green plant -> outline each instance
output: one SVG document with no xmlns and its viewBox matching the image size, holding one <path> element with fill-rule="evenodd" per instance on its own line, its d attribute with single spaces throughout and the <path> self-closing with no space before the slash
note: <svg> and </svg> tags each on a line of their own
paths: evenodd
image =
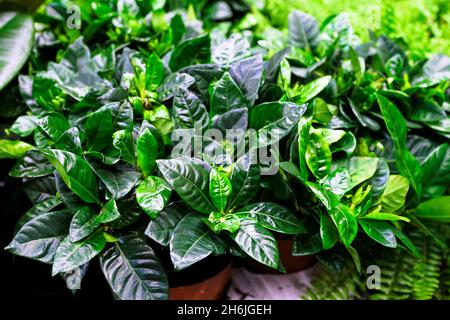
<svg viewBox="0 0 450 320">
<path fill-rule="evenodd" d="M 26 72 L 4 89 L 15 103 L 5 103 L 2 114 L 15 118 L 0 141 L 0 158 L 18 159 L 9 175 L 24 180 L 23 188 L 34 205 L 19 221 L 12 241 L 6 249 L 15 254 L 52 264 L 52 275 L 62 274 L 70 288 L 81 281 L 92 258 L 99 257 L 101 268 L 114 294 L 121 299 L 167 299 L 168 284 L 162 246 L 167 247 L 175 270 L 185 269 L 210 256 L 227 254 L 255 260 L 283 272 L 276 241 L 278 232 L 294 238 L 293 255 L 315 255 L 328 270 L 307 297 L 312 298 L 361 298 L 363 291 L 359 274 L 370 261 L 379 261 L 387 273 L 381 290 L 373 298 L 421 298 L 444 297 L 448 292 L 444 260 L 446 256 L 446 243 L 434 228 L 450 221 L 448 186 L 450 167 L 448 142 L 450 57 L 435 54 L 426 60 L 416 60 L 396 42 L 381 34 L 360 38 L 345 15 L 330 16 L 320 24 L 313 16 L 295 10 L 289 14 L 287 30 L 274 28 L 261 11 L 265 8 L 245 1 L 233 3 L 192 1 L 184 7 L 176 2 L 114 1 L 88 1 L 80 7 L 81 28 L 70 29 L 66 23 L 67 1 L 52 1 L 38 10 L 34 20 L 40 23 Z M 393 251 L 399 258 L 394 261 L 386 260 Z M 403 268 L 414 265 L 412 277 Z M 326 285 L 337 274 L 335 286 Z M 416 234 L 427 233 L 426 241 Z"/>
</svg>

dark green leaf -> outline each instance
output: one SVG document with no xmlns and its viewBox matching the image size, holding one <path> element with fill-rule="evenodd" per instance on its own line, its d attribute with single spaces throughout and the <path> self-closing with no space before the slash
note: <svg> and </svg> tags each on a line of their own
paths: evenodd
<svg viewBox="0 0 450 320">
<path fill-rule="evenodd" d="M 157 164 L 160 171 L 165 179 L 169 184 L 187 204 L 193 209 L 199 212 L 208 214 L 214 211 L 214 207 L 209 198 L 209 187 L 208 189 L 209 174 L 200 164 L 194 163 L 188 163 L 182 160 L 157 160 Z"/>
<path fill-rule="evenodd" d="M 306 109 L 306 105 L 299 105 L 288 102 L 271 102 L 267 103 L 264 103 L 254 107 L 250 110 L 249 121 L 249 127 L 256 130 L 258 146 L 259 148 L 275 143 L 287 135 L 297 123 L 300 117 L 302 116 Z"/>
<path fill-rule="evenodd" d="M 25 13 L 13 12 L 2 12 L 0 15 L 0 48 L 2 48 L 2 52 L 0 56 L 0 91 L 15 77 L 27 60 L 33 45 L 34 36 L 33 19 L 31 15 Z"/>
<path fill-rule="evenodd" d="M 424 161 L 421 166 L 423 174 L 423 184 L 425 187 L 442 186 L 445 190 L 450 180 L 450 149 L 448 144 L 444 143 L 432 151 L 432 152 Z"/>
<path fill-rule="evenodd" d="M 393 227 L 389 223 L 382 221 L 359 220 L 359 222 L 366 234 L 373 239 L 383 245 L 392 248 L 396 248 L 397 244 L 395 236 L 393 230 L 392 232 Z"/>
<path fill-rule="evenodd" d="M 240 229 L 235 234 L 231 234 L 231 236 L 241 249 L 251 257 L 257 261 L 274 269 L 277 269 L 279 264 L 279 254 L 276 240 L 270 232 L 259 225 L 256 221 L 248 219 L 241 219 Z"/>
<path fill-rule="evenodd" d="M 236 62 L 232 64 L 229 71 L 231 77 L 235 82 L 241 90 L 245 97 L 247 101 L 247 105 L 251 107 L 253 106 L 257 97 L 258 92 L 263 72 L 263 59 L 261 55 L 257 55 Z"/>
<path fill-rule="evenodd" d="M 13 240 L 5 249 L 14 254 L 27 257 L 33 259 L 46 263 L 50 263 L 52 262 L 59 244 L 62 239 L 67 235 L 72 214 L 66 211 L 56 211 L 42 214 L 30 220 L 22 226 L 20 230 L 15 235 Z"/>
<path fill-rule="evenodd" d="M 52 274 L 53 276 L 59 273 L 66 272 L 85 264 L 96 256 L 102 251 L 106 244 L 106 241 L 102 231 L 95 233 L 85 240 L 73 244 L 67 236 L 60 244 L 55 255 L 52 270 Z"/>
<path fill-rule="evenodd" d="M 368 182 L 372 187 L 373 198 L 380 196 L 383 192 L 386 187 L 388 180 L 390 172 L 386 159 L 382 158 L 379 158 L 377 168 L 374 174 L 368 181 Z"/>
<path fill-rule="evenodd" d="M 161 211 L 156 219 L 152 219 L 146 229 L 145 234 L 152 239 L 162 245 L 165 246 L 169 245 L 169 242 L 173 231 L 177 225 L 186 214 L 190 210 L 181 202 L 173 202 L 168 205 Z"/>
<path fill-rule="evenodd" d="M 218 114 L 222 114 L 228 111 L 235 109 L 246 107 L 246 101 L 241 90 L 237 85 L 233 79 L 228 72 L 225 72 L 219 81 L 214 85 L 212 93 L 210 107 L 212 116 Z"/>
<path fill-rule="evenodd" d="M 163 210 L 169 199 L 172 191 L 165 181 L 158 177 L 149 176 L 143 181 L 141 181 L 136 191 L 136 197 L 137 201 L 143 210 L 152 218 L 156 218 L 160 211 Z"/>
<path fill-rule="evenodd" d="M 295 47 L 309 49 L 314 48 L 319 42 L 319 36 L 320 32 L 318 23 L 313 17 L 305 13 L 299 11 L 293 10 L 289 15 L 288 20 L 289 34 L 289 38 L 290 44 Z"/>
<path fill-rule="evenodd" d="M 22 216 L 20 218 L 15 227 L 15 233 L 25 224 L 29 221 L 35 218 L 40 215 L 47 213 L 53 209 L 63 203 L 62 202 L 61 200 L 56 198 L 57 197 L 50 197 L 46 199 L 37 203 Z"/>
<path fill-rule="evenodd" d="M 124 130 L 120 130 L 113 133 L 113 144 L 116 149 L 120 151 L 120 157 L 129 164 L 134 165 L 135 161 L 135 148 L 132 134 L 128 131 Z"/>
<path fill-rule="evenodd" d="M 422 195 L 422 172 L 419 163 L 411 154 L 406 145 L 406 137 L 407 129 L 406 122 L 402 115 L 395 105 L 390 102 L 387 98 L 377 95 L 379 105 L 387 127 L 395 147 L 397 168 L 402 175 L 408 179 L 419 197 Z"/>
<path fill-rule="evenodd" d="M 168 298 L 168 281 L 163 267 L 151 247 L 147 245 L 143 239 L 133 234 L 121 237 L 117 242 L 100 256 L 100 262 L 101 268 L 113 292 L 122 300 L 160 300 Z"/>
<path fill-rule="evenodd" d="M 42 129 L 48 137 L 55 141 L 58 140 L 61 135 L 70 128 L 69 122 L 67 120 L 62 114 L 56 113 L 50 113 L 45 116 L 37 120 L 37 123 L 40 129 Z"/>
<path fill-rule="evenodd" d="M 177 123 L 179 127 L 184 128 L 194 128 L 196 124 L 198 127 L 199 125 L 202 130 L 206 129 L 209 124 L 209 120 L 208 113 L 205 106 L 197 96 L 192 92 L 186 89 L 182 88 L 178 88 L 175 94 L 173 102 L 173 106 L 174 116 Z"/>
<path fill-rule="evenodd" d="M 99 203 L 98 186 L 95 176 L 91 168 L 85 160 L 74 154 L 66 151 L 56 150 L 47 150 L 42 151 L 44 155 L 52 164 L 67 186 L 84 201 L 90 203 Z"/>
<path fill-rule="evenodd" d="M 33 178 L 45 176 L 52 174 L 54 170 L 53 166 L 43 157 L 42 153 L 32 149 L 27 152 L 21 159 L 17 161 L 13 168 L 11 169 L 10 174 L 13 177 L 20 178 L 25 177 L 29 178 Z"/>
<path fill-rule="evenodd" d="M 329 211 L 330 216 L 336 226 L 343 244 L 347 247 L 351 245 L 357 234 L 358 228 L 357 221 L 350 208 L 343 204 L 337 204 L 333 209 Z"/>
<path fill-rule="evenodd" d="M 247 203 L 253 198 L 260 188 L 259 184 L 260 178 L 260 169 L 258 165 L 252 162 L 249 153 L 239 159 L 236 163 L 234 167 L 230 177 L 230 181 L 232 186 L 232 192 L 230 196 L 229 207 L 232 208 Z"/>
<path fill-rule="evenodd" d="M 169 63 L 169 66 L 173 73 L 181 68 L 196 64 L 209 62 L 211 56 L 210 47 L 210 38 L 209 33 L 205 35 L 201 36 L 187 40 L 183 42 L 176 46 L 171 55 Z"/>
<path fill-rule="evenodd" d="M 335 243 L 339 240 L 339 237 L 333 224 L 333 222 L 330 217 L 324 214 L 325 213 L 320 213 L 320 236 L 322 240 L 322 245 L 323 249 L 329 249 L 333 247 Z"/>
<path fill-rule="evenodd" d="M 70 234 L 70 241 L 75 242 L 79 241 L 93 233 L 101 224 L 111 222 L 120 218 L 120 214 L 115 201 L 112 199 L 105 204 L 98 214 L 90 207 L 83 207 L 76 213 L 71 222 L 69 236 Z"/>
<path fill-rule="evenodd" d="M 282 206 L 275 203 L 265 202 L 261 202 L 248 205 L 238 209 L 235 213 L 239 216 L 245 219 L 251 219 L 257 221 L 262 226 L 266 228 L 280 233 L 291 234 L 296 234 L 305 232 L 305 229 L 301 221 L 290 211 Z"/>
<path fill-rule="evenodd" d="M 314 255 L 322 251 L 323 249 L 322 241 L 321 237 L 319 233 L 315 233 L 312 235 L 306 234 L 297 236 L 293 239 L 292 248 L 292 256 L 305 256 Z"/>
<path fill-rule="evenodd" d="M 172 233 L 170 241 L 170 251 L 171 259 L 176 270 L 181 270 L 188 267 L 197 262 L 205 258 L 211 254 L 216 255 L 220 255 L 226 253 L 226 245 L 223 240 L 214 233 L 203 221 L 202 217 L 196 214 L 189 214 L 182 219 L 175 228 Z"/>
<path fill-rule="evenodd" d="M 109 110 L 95 112 L 89 116 L 84 127 L 86 134 L 87 142 L 89 147 L 88 151 L 100 151 L 110 144 L 113 132 L 112 116 Z"/>
</svg>

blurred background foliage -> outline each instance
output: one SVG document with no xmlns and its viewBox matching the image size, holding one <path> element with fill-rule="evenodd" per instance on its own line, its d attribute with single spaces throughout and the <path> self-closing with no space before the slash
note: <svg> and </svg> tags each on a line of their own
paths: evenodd
<svg viewBox="0 0 450 320">
<path fill-rule="evenodd" d="M 266 0 L 265 11 L 272 25 L 278 27 L 286 27 L 288 22 L 288 13 L 294 9 L 306 12 L 315 17 L 320 21 L 324 21 L 327 17 L 344 12 L 348 13 L 351 22 L 357 34 L 364 40 L 368 39 L 368 29 L 372 30 L 376 35 L 385 34 L 391 38 L 402 40 L 407 44 L 407 49 L 414 59 L 426 58 L 431 53 L 439 53 L 450 54 L 450 1 L 446 0 L 319 0 Z M 247 2 L 261 2 L 253 0 Z"/>
</svg>

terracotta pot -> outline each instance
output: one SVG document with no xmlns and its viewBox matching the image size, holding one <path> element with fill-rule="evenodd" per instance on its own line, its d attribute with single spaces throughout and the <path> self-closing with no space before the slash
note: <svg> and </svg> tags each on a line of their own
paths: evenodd
<svg viewBox="0 0 450 320">
<path fill-rule="evenodd" d="M 232 265 L 230 262 L 224 269 L 215 275 L 201 282 L 190 285 L 185 286 L 171 287 L 169 290 L 169 300 L 220 300 L 224 295 L 231 276 L 232 269 Z"/>
<path fill-rule="evenodd" d="M 292 250 L 292 239 L 277 239 L 280 260 L 282 264 L 285 268 L 287 273 L 292 273 L 303 270 L 311 266 L 316 262 L 316 258 L 313 256 L 294 256 L 291 254 Z M 275 274 L 282 272 L 275 270 L 253 260 L 247 260 L 246 263 L 246 267 L 251 271 L 256 273 Z"/>
</svg>

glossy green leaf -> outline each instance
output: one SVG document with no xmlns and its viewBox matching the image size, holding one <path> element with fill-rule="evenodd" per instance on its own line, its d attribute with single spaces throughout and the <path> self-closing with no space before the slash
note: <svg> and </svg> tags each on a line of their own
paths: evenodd
<svg viewBox="0 0 450 320">
<path fill-rule="evenodd" d="M 314 132 L 310 134 L 309 141 L 306 151 L 305 155 L 306 163 L 313 174 L 319 179 L 329 174 L 331 167 L 332 156 L 331 151 L 329 146 L 323 138 L 319 133 Z"/>
<path fill-rule="evenodd" d="M 227 39 L 216 44 L 212 49 L 212 61 L 217 64 L 227 66 L 232 63 L 244 59 L 250 55 L 250 45 L 248 39 L 244 36 L 240 34 L 234 33 Z"/>
<path fill-rule="evenodd" d="M 102 150 L 111 143 L 112 136 L 113 132 L 113 122 L 111 112 L 107 110 L 95 112 L 89 116 L 84 127 L 86 134 L 87 142 L 89 151 L 100 151 Z"/>
<path fill-rule="evenodd" d="M 212 93 L 210 106 L 212 115 L 221 114 L 231 110 L 246 107 L 246 101 L 244 96 L 240 89 L 228 72 L 225 72 L 219 81 L 214 85 Z"/>
<path fill-rule="evenodd" d="M 62 202 L 61 200 L 55 197 L 48 197 L 48 198 L 37 203 L 23 215 L 20 218 L 16 224 L 15 229 L 15 233 L 25 224 L 29 221 L 43 214 L 47 213 L 53 209 L 59 206 Z"/>
<path fill-rule="evenodd" d="M 176 46 L 172 53 L 170 58 L 169 65 L 170 69 L 174 72 L 184 67 L 200 63 L 205 63 L 209 62 L 211 56 L 210 47 L 210 38 L 209 33 L 198 37 L 189 39 L 183 42 Z"/>
<path fill-rule="evenodd" d="M 375 173 L 377 169 L 378 163 L 379 158 L 359 157 L 353 157 L 349 159 L 348 168 L 351 179 L 350 185 L 348 190 L 350 190 L 361 183 L 371 178 Z"/>
<path fill-rule="evenodd" d="M 346 153 L 348 157 L 349 156 L 354 152 L 357 144 L 356 139 L 353 133 L 349 131 L 347 131 L 343 137 L 338 141 L 331 146 L 331 149 L 332 153 L 342 151 Z"/>
<path fill-rule="evenodd" d="M 59 149 L 68 151 L 81 155 L 82 151 L 82 149 L 80 135 L 78 128 L 74 127 L 63 132 L 55 142 L 54 147 L 55 149 Z"/>
<path fill-rule="evenodd" d="M 339 168 L 331 173 L 330 175 L 326 177 L 323 183 L 325 187 L 336 195 L 341 196 L 345 194 L 350 189 L 351 181 L 351 176 L 346 168 Z"/>
<path fill-rule="evenodd" d="M 261 202 L 259 203 L 250 204 L 239 209 L 235 213 L 242 218 L 255 220 L 260 225 L 266 228 L 280 233 L 291 234 L 296 234 L 305 232 L 305 228 L 300 220 L 289 210 L 279 204 L 267 202 Z"/>
<path fill-rule="evenodd" d="M 134 234 L 130 234 L 119 238 L 117 242 L 100 256 L 100 265 L 106 280 L 117 297 L 123 300 L 160 300 L 168 298 L 168 281 L 164 269 L 157 256 L 152 249 L 144 240 Z"/>
<path fill-rule="evenodd" d="M 229 129 L 246 130 L 248 125 L 248 110 L 245 106 L 245 108 L 241 108 L 235 109 L 228 111 L 221 115 L 217 115 L 214 117 L 212 127 L 216 128 L 220 130 L 224 133 Z"/>
<path fill-rule="evenodd" d="M 231 78 L 233 79 L 238 86 L 245 97 L 247 102 L 247 107 L 252 107 L 256 100 L 263 73 L 263 59 L 261 55 L 257 55 L 236 62 L 231 65 L 229 70 Z"/>
<path fill-rule="evenodd" d="M 289 36 L 289 43 L 295 47 L 309 49 L 314 48 L 319 42 L 319 36 L 320 32 L 318 23 L 313 17 L 305 13 L 295 10 L 289 14 L 288 20 Z"/>
<path fill-rule="evenodd" d="M 323 250 L 323 246 L 321 237 L 319 233 L 314 233 L 313 235 L 305 234 L 300 235 L 296 236 L 293 240 L 292 247 L 292 256 L 308 256 L 317 254 Z"/>
<path fill-rule="evenodd" d="M 346 247 L 350 246 L 357 234 L 358 229 L 358 225 L 355 217 L 352 212 L 350 208 L 343 204 L 338 204 L 328 212 L 338 230 L 340 237 L 343 243 Z"/>
<path fill-rule="evenodd" d="M 227 199 L 230 194 L 232 190 L 232 186 L 230 180 L 225 174 L 218 171 L 212 168 L 209 174 L 209 193 L 211 201 L 220 212 L 222 212 L 225 210 L 227 203 Z"/>
<path fill-rule="evenodd" d="M 137 139 L 137 143 L 136 147 L 137 153 L 137 164 L 144 177 L 150 175 L 156 163 L 158 152 L 158 144 L 156 138 L 148 128 L 145 128 L 139 135 Z"/>
<path fill-rule="evenodd" d="M 307 102 L 314 98 L 328 86 L 332 78 L 330 76 L 326 76 L 317 79 L 311 82 L 300 88 L 298 94 L 294 99 L 296 103 L 302 104 Z"/>
<path fill-rule="evenodd" d="M 210 255 L 219 255 L 224 254 L 226 250 L 226 243 L 212 231 L 203 221 L 202 217 L 196 214 L 188 214 L 176 226 L 172 233 L 170 241 L 170 254 L 175 270 L 182 270 L 205 258 Z"/>
<path fill-rule="evenodd" d="M 381 196 L 381 201 L 382 207 L 385 212 L 394 212 L 400 209 L 404 206 L 407 193 L 409 189 L 409 181 L 405 177 L 398 175 L 390 175 L 387 183 L 383 193 Z"/>
<path fill-rule="evenodd" d="M 112 118 L 112 125 L 114 130 L 125 130 L 132 131 L 134 123 L 133 120 L 133 108 L 128 100 L 120 102 L 111 102 L 104 105 L 100 108 L 97 112 L 108 110 L 110 111 Z"/>
<path fill-rule="evenodd" d="M 414 215 L 420 218 L 432 220 L 445 223 L 450 222 L 450 196 L 443 196 L 434 198 L 421 203 L 414 210 Z"/>
<path fill-rule="evenodd" d="M 245 155 L 238 160 L 235 165 L 231 174 L 230 179 L 232 190 L 229 199 L 229 207 L 232 208 L 246 203 L 253 198 L 260 188 L 259 184 L 261 175 L 259 166 L 256 164 L 251 162 L 251 158 L 250 155 Z"/>
<path fill-rule="evenodd" d="M 322 240 L 322 245 L 323 249 L 328 249 L 332 248 L 339 239 L 339 237 L 336 231 L 336 227 L 334 226 L 333 222 L 330 217 L 323 213 L 320 213 L 320 236 Z"/>
<path fill-rule="evenodd" d="M 324 128 L 319 128 L 321 129 L 315 129 L 315 131 L 319 132 L 322 136 L 325 141 L 330 145 L 337 142 L 345 136 L 346 132 L 343 130 L 336 130 Z"/>
<path fill-rule="evenodd" d="M 67 120 L 62 114 L 56 113 L 50 113 L 40 118 L 36 122 L 41 130 L 42 129 L 48 137 L 55 141 L 59 139 L 59 138 L 64 132 L 70 128 L 69 122 Z"/>
<path fill-rule="evenodd" d="M 39 151 L 32 149 L 27 151 L 23 157 L 19 159 L 11 170 L 9 174 L 13 177 L 20 178 L 24 177 L 31 178 L 41 177 L 49 175 L 53 173 L 54 169 L 53 167 L 45 158 Z"/>
<path fill-rule="evenodd" d="M 209 124 L 209 120 L 208 113 L 205 106 L 197 96 L 192 92 L 188 90 L 183 88 L 179 88 L 175 93 L 173 103 L 173 107 L 174 115 L 177 125 L 182 128 L 194 128 L 196 124 L 198 127 L 199 125 L 202 130 L 206 129 Z"/>
<path fill-rule="evenodd" d="M 26 257 L 46 263 L 51 263 L 54 257 L 59 244 L 67 234 L 69 229 L 69 225 L 72 217 L 71 213 L 67 211 L 56 211 L 39 215 L 25 223 L 15 235 L 13 240 L 5 249 L 14 254 Z"/>
<path fill-rule="evenodd" d="M 403 221 L 410 222 L 410 220 L 408 218 L 398 215 L 390 213 L 376 212 L 372 212 L 368 214 L 367 214 L 362 217 L 362 219 L 380 220 L 397 221 Z"/>
<path fill-rule="evenodd" d="M 31 15 L 25 13 L 13 12 L 2 12 L 0 15 L 0 48 L 3 48 L 0 58 L 0 91 L 15 77 L 27 60 L 33 45 L 34 36 L 33 19 Z"/>
<path fill-rule="evenodd" d="M 395 236 L 392 230 L 394 228 L 389 223 L 382 221 L 358 220 L 361 226 L 367 235 L 379 243 L 387 247 L 396 248 L 397 244 Z"/>
<path fill-rule="evenodd" d="M 157 160 L 157 164 L 160 171 L 164 178 L 169 184 L 187 204 L 196 211 L 209 214 L 215 210 L 214 207 L 209 198 L 209 174 L 200 164 L 192 163 L 188 163 L 182 160 L 177 159 L 175 160 Z"/>
<path fill-rule="evenodd" d="M 102 251 L 106 244 L 106 241 L 103 232 L 97 232 L 85 240 L 74 243 L 71 242 L 69 237 L 66 237 L 60 244 L 55 255 L 52 270 L 52 274 L 53 276 L 59 273 L 66 272 L 85 264 L 96 256 Z"/>
<path fill-rule="evenodd" d="M 275 143 L 287 135 L 295 126 L 300 118 L 304 113 L 306 109 L 306 105 L 299 105 L 288 102 L 268 102 L 255 106 L 250 110 L 249 119 L 249 127 L 256 130 L 256 138 L 258 143 L 258 147 L 263 147 Z"/>
<path fill-rule="evenodd" d="M 108 192 L 112 198 L 117 199 L 123 198 L 126 195 L 135 187 L 139 180 L 141 176 L 139 172 L 135 169 L 127 164 L 117 164 L 113 167 L 109 167 L 103 166 L 99 164 L 90 163 L 91 166 L 96 175 L 100 178 L 101 181 L 105 186 Z"/>
<path fill-rule="evenodd" d="M 231 236 L 238 246 L 253 259 L 274 269 L 277 269 L 279 264 L 279 256 L 277 243 L 273 235 L 267 230 L 258 224 L 256 221 L 248 219 L 241 219 L 240 229 L 235 234 L 231 234 Z"/>
<path fill-rule="evenodd" d="M 426 187 L 441 186 L 445 188 L 448 184 L 450 180 L 450 149 L 448 144 L 444 143 L 432 151 L 424 161 L 421 166 L 423 174 L 423 185 Z"/>
<path fill-rule="evenodd" d="M 19 116 L 14 122 L 11 126 L 9 130 L 15 134 L 21 137 L 26 137 L 33 133 L 33 132 L 37 126 L 37 117 L 35 116 L 29 115 L 25 115 L 23 116 Z"/>
<path fill-rule="evenodd" d="M 406 137 L 407 129 L 406 122 L 403 116 L 394 104 L 393 104 L 385 97 L 377 95 L 379 105 L 385 122 L 395 147 L 397 167 L 401 175 L 407 178 L 419 197 L 422 195 L 422 172 L 419 163 L 411 154 L 406 145 Z"/>
<path fill-rule="evenodd" d="M 116 149 L 120 151 L 120 157 L 129 164 L 134 165 L 135 161 L 135 148 L 132 134 L 128 131 L 124 130 L 120 130 L 113 133 L 113 144 Z"/>
<path fill-rule="evenodd" d="M 156 218 L 159 212 L 163 210 L 169 199 L 172 191 L 165 181 L 158 177 L 150 176 L 145 179 L 146 180 L 140 182 L 136 191 L 136 197 L 137 201 L 143 210 L 152 218 Z"/>
<path fill-rule="evenodd" d="M 373 176 L 368 180 L 368 185 L 369 183 L 372 187 L 373 198 L 378 197 L 382 194 L 386 187 L 390 173 L 389 167 L 386 160 L 383 158 L 379 158 L 378 161 L 377 168 Z"/>
<path fill-rule="evenodd" d="M 42 151 L 45 157 L 50 161 L 69 189 L 70 189 L 84 201 L 90 203 L 99 203 L 98 187 L 95 175 L 91 168 L 85 160 L 74 154 L 66 151 L 56 150 L 47 150 Z"/>
<path fill-rule="evenodd" d="M 146 89 L 152 91 L 156 90 L 162 82 L 164 78 L 165 72 L 164 66 L 162 62 L 156 54 L 157 53 L 153 53 L 147 58 L 146 69 Z"/>
<path fill-rule="evenodd" d="M 181 202 L 173 202 L 168 205 L 161 211 L 156 219 L 152 219 L 145 230 L 145 234 L 153 240 L 164 246 L 168 246 L 173 231 L 177 225 L 181 220 L 190 210 Z"/>
<path fill-rule="evenodd" d="M 217 212 L 213 212 L 209 215 L 208 220 L 205 221 L 210 227 L 214 232 L 218 233 L 224 230 L 226 230 L 232 233 L 236 232 L 240 226 L 240 219 L 238 215 L 229 213 L 228 214 L 224 214 Z"/>
<path fill-rule="evenodd" d="M 307 151 L 310 141 L 311 122 L 305 118 L 301 118 L 298 123 L 298 140 L 299 172 L 300 176 L 304 181 L 308 181 L 308 166 L 306 158 Z"/>
<path fill-rule="evenodd" d="M 102 224 L 111 222 L 120 218 L 120 214 L 115 201 L 111 199 L 104 205 L 98 214 L 92 208 L 88 207 L 83 207 L 76 213 L 71 222 L 69 236 L 70 234 L 70 242 L 76 242 L 83 239 L 91 234 Z"/>
</svg>

